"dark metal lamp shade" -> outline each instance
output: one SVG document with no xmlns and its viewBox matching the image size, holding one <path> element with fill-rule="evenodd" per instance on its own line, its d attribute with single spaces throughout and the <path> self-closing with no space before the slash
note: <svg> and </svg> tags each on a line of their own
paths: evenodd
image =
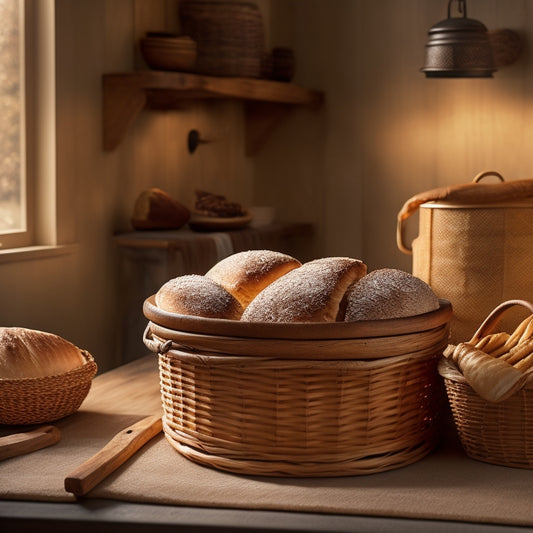
<svg viewBox="0 0 533 533">
<path fill-rule="evenodd" d="M 427 77 L 483 77 L 493 77 L 493 73 L 497 70 L 494 59 L 493 51 L 486 27 L 479 21 L 466 18 L 450 18 L 433 26 L 428 33 L 429 37 L 425 50 L 425 66 L 421 69 Z"/>
<path fill-rule="evenodd" d="M 497 70 L 493 51 L 487 29 L 481 22 L 466 17 L 466 0 L 459 1 L 459 8 L 464 17 L 450 17 L 452 0 L 448 4 L 448 18 L 432 26 L 428 33 L 428 41 L 425 48 L 425 64 L 421 71 L 425 73 L 426 77 L 447 78 L 478 77 L 484 78 L 493 76 L 493 73 Z"/>
</svg>

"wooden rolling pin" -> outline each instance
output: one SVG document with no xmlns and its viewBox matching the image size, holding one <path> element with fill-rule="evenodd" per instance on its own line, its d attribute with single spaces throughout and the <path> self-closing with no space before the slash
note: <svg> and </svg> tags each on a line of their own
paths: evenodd
<svg viewBox="0 0 533 533">
<path fill-rule="evenodd" d="M 46 425 L 33 430 L 17 433 L 0 438 L 0 460 L 25 454 L 50 446 L 56 443 L 60 440 L 61 436 L 59 429 L 54 426 Z"/>
<path fill-rule="evenodd" d="M 107 445 L 77 468 L 71 474 L 65 478 L 65 490 L 79 496 L 85 495 L 132 456 L 137 450 L 162 431 L 162 424 L 161 415 L 147 417 L 119 432 Z"/>
</svg>

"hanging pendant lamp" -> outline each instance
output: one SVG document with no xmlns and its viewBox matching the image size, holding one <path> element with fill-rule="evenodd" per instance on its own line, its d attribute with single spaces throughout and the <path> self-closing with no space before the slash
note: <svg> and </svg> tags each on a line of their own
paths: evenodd
<svg viewBox="0 0 533 533">
<path fill-rule="evenodd" d="M 466 0 L 456 0 L 458 4 L 458 10 L 462 17 L 451 17 L 451 10 L 453 0 L 448 1 L 448 18 L 432 26 L 428 32 L 428 41 L 425 48 L 425 64 L 421 71 L 425 73 L 427 78 L 491 78 L 497 69 L 495 62 L 493 49 L 486 26 L 477 20 L 467 18 Z"/>
</svg>

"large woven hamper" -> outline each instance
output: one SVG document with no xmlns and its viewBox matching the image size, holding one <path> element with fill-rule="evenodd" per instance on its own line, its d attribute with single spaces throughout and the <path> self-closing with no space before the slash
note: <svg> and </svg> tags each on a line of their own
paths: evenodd
<svg viewBox="0 0 533 533">
<path fill-rule="evenodd" d="M 519 390 L 503 401 L 491 402 L 484 399 L 472 388 L 455 364 L 443 357 L 439 365 L 439 372 L 444 379 L 448 397 L 456 427 L 463 447 L 468 456 L 477 460 L 498 465 L 528 469 L 533 469 L 533 369 L 527 372 L 528 377 Z M 518 302 L 511 300 L 499 305 L 491 312 L 476 333 L 478 339 L 490 333 L 502 323 L 502 315 L 507 313 Z M 531 312 L 533 307 L 528 304 Z"/>
<path fill-rule="evenodd" d="M 145 343 L 159 358 L 164 433 L 172 446 L 185 456 L 198 463 L 241 474 L 280 476 L 334 476 L 368 474 L 397 468 L 414 462 L 428 454 L 439 442 L 445 394 L 436 366 L 447 343 L 451 310 L 449 302 L 441 300 L 440 310 L 413 318 L 360 323 L 308 324 L 258 324 L 180 316 L 158 310 L 152 297 L 145 301 L 144 312 L 149 321 L 145 334 Z"/>
<path fill-rule="evenodd" d="M 398 245 L 401 250 L 413 256 L 412 273 L 430 285 L 437 295 L 450 301 L 453 305 L 454 315 L 451 324 L 451 342 L 456 343 L 471 337 L 482 320 L 500 302 L 515 298 L 533 299 L 533 285 L 530 280 L 533 269 L 533 180 L 506 181 L 497 172 L 489 171 L 476 176 L 473 183 L 436 189 L 419 194 L 407 201 L 398 216 Z M 417 211 L 419 215 L 419 234 L 409 246 L 404 235 L 407 219 Z M 502 183 L 482 182 L 487 176 L 498 176 Z M 508 324 L 514 318 L 509 315 Z"/>
</svg>

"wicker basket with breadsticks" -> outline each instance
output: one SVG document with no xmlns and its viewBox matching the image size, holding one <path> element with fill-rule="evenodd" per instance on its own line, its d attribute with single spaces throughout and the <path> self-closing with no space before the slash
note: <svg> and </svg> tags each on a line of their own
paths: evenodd
<svg viewBox="0 0 533 533">
<path fill-rule="evenodd" d="M 439 372 L 444 379 L 452 412 L 462 445 L 469 457 L 494 464 L 524 468 L 533 468 L 533 447 L 529 444 L 533 439 L 533 304 L 523 300 L 509 300 L 499 305 L 492 311 L 469 341 L 448 346 L 439 365 Z M 511 333 L 496 330 L 501 316 L 514 306 L 521 306 L 531 312 Z"/>
</svg>

